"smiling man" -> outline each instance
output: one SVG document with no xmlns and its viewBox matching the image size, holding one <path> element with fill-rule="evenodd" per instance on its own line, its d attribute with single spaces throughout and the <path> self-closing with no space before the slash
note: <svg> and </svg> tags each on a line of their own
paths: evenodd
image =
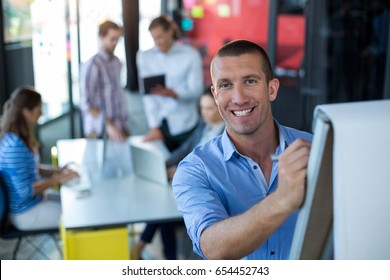
<svg viewBox="0 0 390 280">
<path fill-rule="evenodd" d="M 220 49 L 211 63 L 212 91 L 220 113 L 226 123 L 226 130 L 221 136 L 197 148 L 181 162 L 173 180 L 173 187 L 179 210 L 183 215 L 189 235 L 193 242 L 194 251 L 205 259 L 287 259 L 290 251 L 298 210 L 303 201 L 305 193 L 305 178 L 312 137 L 309 133 L 282 126 L 273 118 L 270 102 L 276 99 L 280 82 L 274 77 L 268 56 L 260 46 L 249 41 L 237 40 L 227 44 Z M 270 157 L 274 154 L 279 155 L 279 161 L 274 163 Z"/>
</svg>

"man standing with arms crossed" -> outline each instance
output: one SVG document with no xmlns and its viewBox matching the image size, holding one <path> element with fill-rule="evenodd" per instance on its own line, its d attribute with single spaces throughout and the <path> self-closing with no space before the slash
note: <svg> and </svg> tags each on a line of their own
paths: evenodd
<svg viewBox="0 0 390 280">
<path fill-rule="evenodd" d="M 218 51 L 211 64 L 212 91 L 220 112 L 226 124 L 226 131 L 220 136 L 202 146 L 197 148 L 181 162 L 173 179 L 173 187 L 179 210 L 183 214 L 188 233 L 193 242 L 194 251 L 205 259 L 287 259 L 290 251 L 298 210 L 304 199 L 306 171 L 312 136 L 308 133 L 280 125 L 273 117 L 270 102 L 276 99 L 280 81 L 274 78 L 268 56 L 261 47 L 249 41 L 237 40 L 227 44 Z M 279 156 L 279 162 L 272 161 L 271 156 L 275 154 Z"/>
</svg>

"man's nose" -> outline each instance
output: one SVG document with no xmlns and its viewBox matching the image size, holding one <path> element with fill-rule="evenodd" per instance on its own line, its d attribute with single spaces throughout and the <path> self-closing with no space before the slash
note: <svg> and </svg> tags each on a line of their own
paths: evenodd
<svg viewBox="0 0 390 280">
<path fill-rule="evenodd" d="M 244 89 L 240 84 L 239 86 L 235 86 L 233 91 L 232 98 L 232 102 L 238 104 L 243 104 L 249 101 L 249 98 Z"/>
</svg>

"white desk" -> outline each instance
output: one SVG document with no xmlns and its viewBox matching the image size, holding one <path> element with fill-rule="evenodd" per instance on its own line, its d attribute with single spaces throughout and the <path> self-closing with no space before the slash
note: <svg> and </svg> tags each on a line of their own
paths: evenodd
<svg viewBox="0 0 390 280">
<path fill-rule="evenodd" d="M 129 224 L 140 222 L 159 222 L 179 220 L 182 218 L 177 208 L 171 188 L 157 184 L 135 176 L 132 171 L 131 156 L 128 142 L 120 144 L 109 142 L 104 145 L 103 140 L 69 139 L 71 140 L 59 140 L 57 144 L 59 165 L 61 166 L 72 161 L 85 167 L 91 176 L 92 184 L 90 192 L 86 194 L 80 192 L 73 187 L 61 186 L 62 219 L 63 227 L 66 230 L 91 230 L 124 227 Z"/>
<path fill-rule="evenodd" d="M 140 222 L 159 222 L 177 220 L 181 219 L 181 216 L 177 210 L 176 205 L 171 189 L 166 186 L 161 186 L 132 175 L 121 178 L 115 178 L 104 180 L 94 183 L 91 192 L 84 197 L 77 191 L 73 191 L 71 187 L 61 187 L 61 199 L 63 214 L 63 222 L 66 229 L 78 229 L 108 227 Z"/>
</svg>

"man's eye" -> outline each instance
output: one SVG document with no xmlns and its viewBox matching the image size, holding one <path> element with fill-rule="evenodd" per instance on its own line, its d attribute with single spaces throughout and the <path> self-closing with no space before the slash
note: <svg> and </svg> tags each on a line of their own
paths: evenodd
<svg viewBox="0 0 390 280">
<path fill-rule="evenodd" d="M 229 87 L 230 85 L 230 83 L 221 83 L 219 86 L 220 89 L 224 89 Z"/>
<path fill-rule="evenodd" d="M 247 84 L 252 85 L 256 83 L 257 81 L 254 79 L 249 79 L 244 82 Z"/>
</svg>

